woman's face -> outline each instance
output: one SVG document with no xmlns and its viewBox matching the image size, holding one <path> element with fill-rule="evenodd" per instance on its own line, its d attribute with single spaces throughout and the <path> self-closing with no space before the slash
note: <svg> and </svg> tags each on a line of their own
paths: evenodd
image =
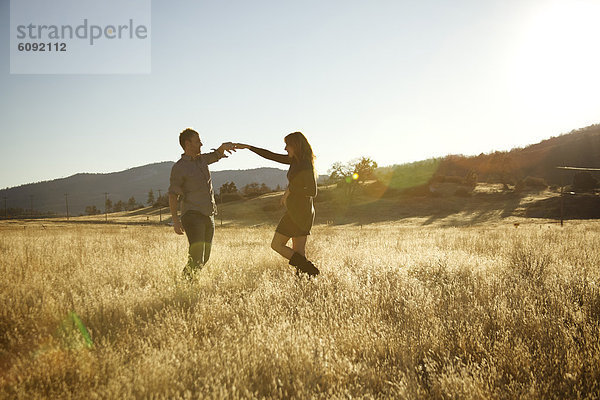
<svg viewBox="0 0 600 400">
<path fill-rule="evenodd" d="M 295 155 L 293 146 L 292 146 L 286 142 L 285 145 L 286 143 L 285 149 L 290 157 L 294 157 L 294 155 Z"/>
</svg>

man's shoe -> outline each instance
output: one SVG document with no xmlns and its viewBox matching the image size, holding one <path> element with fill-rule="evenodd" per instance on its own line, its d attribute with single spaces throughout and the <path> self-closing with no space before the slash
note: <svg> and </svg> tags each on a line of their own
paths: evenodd
<svg viewBox="0 0 600 400">
<path fill-rule="evenodd" d="M 182 276 L 185 280 L 190 281 L 193 279 L 193 272 L 191 268 L 188 264 L 186 264 L 183 269 L 182 272 Z"/>
<path fill-rule="evenodd" d="M 191 255 L 188 259 L 188 261 L 184 267 L 182 273 L 182 275 L 186 280 L 191 281 L 193 278 L 194 274 L 202 269 L 203 265 L 199 263 L 195 263 L 191 257 Z"/>
</svg>

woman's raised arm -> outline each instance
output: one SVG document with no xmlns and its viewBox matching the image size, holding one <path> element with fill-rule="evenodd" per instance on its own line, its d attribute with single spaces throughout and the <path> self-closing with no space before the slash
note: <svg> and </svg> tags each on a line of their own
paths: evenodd
<svg viewBox="0 0 600 400">
<path fill-rule="evenodd" d="M 262 157 L 273 161 L 285 164 L 291 164 L 291 158 L 286 154 L 282 154 L 274 153 L 268 150 L 249 145 L 245 144 L 237 143 L 234 145 L 236 149 L 248 149 Z"/>
</svg>

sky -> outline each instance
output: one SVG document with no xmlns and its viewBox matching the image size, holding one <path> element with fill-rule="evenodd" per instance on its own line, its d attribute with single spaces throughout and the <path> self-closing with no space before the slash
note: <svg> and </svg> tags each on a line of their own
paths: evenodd
<svg viewBox="0 0 600 400">
<path fill-rule="evenodd" d="M 106 173 L 162 161 L 176 161 L 182 152 L 177 134 L 188 126 L 199 131 L 206 151 L 226 141 L 246 143 L 283 153 L 284 135 L 302 130 L 315 150 L 317 170 L 323 175 L 335 161 L 346 162 L 366 155 L 382 166 L 453 154 L 476 154 L 519 147 L 600 122 L 600 58 L 597 23 L 600 13 L 600 1 L 493 0 L 291 1 L 153 1 L 151 5 L 151 68 L 148 74 L 103 74 L 26 75 L 10 73 L 10 0 L 0 1 L 0 153 L 0 188 L 70 176 L 79 172 Z M 261 158 L 248 151 L 241 150 L 211 166 L 211 170 L 286 167 Z"/>
</svg>

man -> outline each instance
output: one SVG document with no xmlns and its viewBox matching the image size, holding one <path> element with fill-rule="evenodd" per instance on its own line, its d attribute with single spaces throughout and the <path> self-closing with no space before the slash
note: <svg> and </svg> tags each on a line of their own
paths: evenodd
<svg viewBox="0 0 600 400">
<path fill-rule="evenodd" d="M 170 176 L 169 197 L 169 203 L 175 233 L 182 235 L 185 231 L 189 244 L 189 253 L 188 262 L 184 268 L 183 273 L 186 278 L 191 278 L 192 273 L 202 268 L 209 259 L 214 231 L 214 216 L 216 208 L 211 178 L 208 165 L 226 157 L 225 150 L 229 153 L 236 150 L 231 142 L 224 143 L 217 149 L 209 153 L 201 154 L 202 143 L 198 133 L 192 129 L 188 128 L 180 133 L 179 140 L 184 152 L 179 160 L 173 165 Z M 181 200 L 181 220 L 177 214 L 178 204 Z"/>
</svg>

